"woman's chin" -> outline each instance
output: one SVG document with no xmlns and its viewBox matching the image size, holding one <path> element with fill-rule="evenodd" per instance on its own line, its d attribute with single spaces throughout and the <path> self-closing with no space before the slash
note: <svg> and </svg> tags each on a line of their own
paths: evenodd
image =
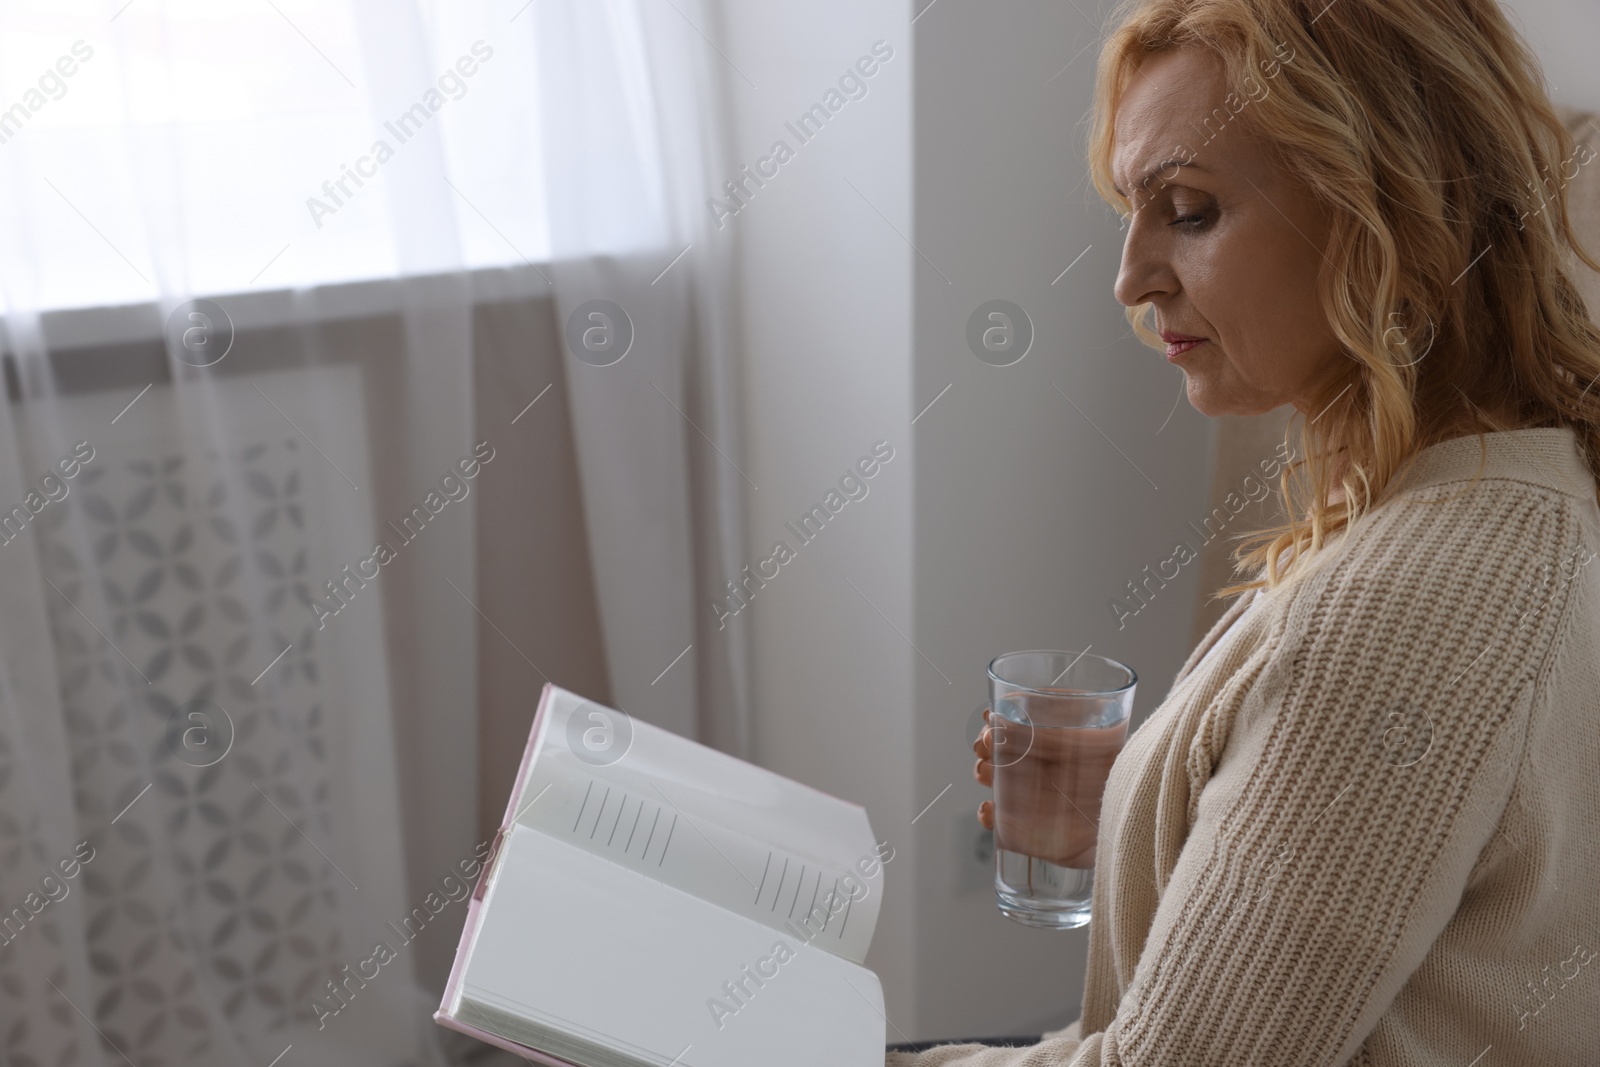
<svg viewBox="0 0 1600 1067">
<path fill-rule="evenodd" d="M 1185 371 L 1187 379 L 1187 397 L 1191 407 L 1202 415 L 1213 418 L 1225 416 L 1246 417 L 1263 414 L 1279 406 L 1249 397 L 1240 397 L 1212 387 L 1205 377 Z"/>
<path fill-rule="evenodd" d="M 1191 407 L 1202 415 L 1213 417 L 1232 413 L 1225 410 L 1226 406 L 1202 377 L 1196 375 L 1186 369 L 1186 396 Z"/>
</svg>

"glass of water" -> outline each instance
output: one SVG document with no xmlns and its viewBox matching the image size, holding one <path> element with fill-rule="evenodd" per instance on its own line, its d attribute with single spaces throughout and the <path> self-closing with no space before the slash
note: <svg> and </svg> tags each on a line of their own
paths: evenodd
<svg viewBox="0 0 1600 1067">
<path fill-rule="evenodd" d="M 1000 655 L 988 665 L 996 869 L 996 898 L 1001 912 L 1017 922 L 1036 927 L 1071 929 L 1089 923 L 1100 806 L 1107 776 L 1126 739 L 1137 678 L 1133 669 L 1106 657 L 1067 651 L 1019 651 Z"/>
</svg>

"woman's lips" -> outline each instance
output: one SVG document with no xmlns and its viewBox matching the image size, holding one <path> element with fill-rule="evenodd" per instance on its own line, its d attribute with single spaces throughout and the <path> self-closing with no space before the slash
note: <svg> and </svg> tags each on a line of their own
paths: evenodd
<svg viewBox="0 0 1600 1067">
<path fill-rule="evenodd" d="M 1194 339 L 1176 342 L 1168 345 L 1166 352 L 1166 358 L 1170 361 L 1174 361 L 1189 351 L 1208 342 L 1208 339 Z"/>
</svg>

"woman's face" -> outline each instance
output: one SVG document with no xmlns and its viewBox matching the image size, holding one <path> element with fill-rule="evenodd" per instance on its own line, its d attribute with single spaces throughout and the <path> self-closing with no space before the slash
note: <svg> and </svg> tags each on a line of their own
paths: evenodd
<svg viewBox="0 0 1600 1067">
<path fill-rule="evenodd" d="M 1301 180 L 1275 166 L 1248 124 L 1249 109 L 1273 90 L 1273 81 L 1258 73 L 1247 87 L 1225 85 L 1220 63 L 1208 53 L 1180 48 L 1146 58 L 1135 75 L 1116 114 L 1113 165 L 1117 188 L 1134 202 L 1114 294 L 1123 305 L 1154 304 L 1156 329 L 1170 342 L 1178 335 L 1205 340 L 1174 357 L 1186 376 L 1188 400 L 1206 416 L 1259 414 L 1292 402 L 1305 413 L 1315 389 L 1349 368 L 1347 360 L 1319 306 L 1315 288 L 1331 217 Z"/>
</svg>

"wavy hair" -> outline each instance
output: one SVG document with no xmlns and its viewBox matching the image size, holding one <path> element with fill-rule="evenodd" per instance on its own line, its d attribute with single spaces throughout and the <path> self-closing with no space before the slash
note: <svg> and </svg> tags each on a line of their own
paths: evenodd
<svg viewBox="0 0 1600 1067">
<path fill-rule="evenodd" d="M 1116 110 L 1138 63 L 1152 54 L 1183 47 L 1205 48 L 1218 59 L 1229 86 L 1259 86 L 1264 71 L 1271 87 L 1238 110 L 1275 160 L 1307 184 L 1334 217 L 1317 285 L 1321 305 L 1349 360 L 1348 371 L 1302 403 L 1319 414 L 1299 429 L 1302 449 L 1280 475 L 1287 522 L 1249 536 L 1233 553 L 1236 576 L 1254 567 L 1256 577 L 1218 591 L 1218 598 L 1299 578 L 1325 543 L 1385 499 L 1420 449 L 1449 437 L 1536 426 L 1573 427 L 1590 471 L 1600 483 L 1600 385 L 1600 336 L 1567 269 L 1578 262 L 1600 269 L 1572 232 L 1565 187 L 1583 158 L 1545 94 L 1541 66 L 1493 0 L 1124 0 L 1111 15 L 1114 26 L 1100 54 L 1089 140 L 1090 175 L 1101 197 L 1126 215 L 1131 201 L 1115 191 L 1111 168 Z M 1145 303 L 1126 312 L 1137 337 L 1159 347 Z M 1516 412 L 1516 423 L 1503 426 L 1484 409 Z"/>
</svg>

